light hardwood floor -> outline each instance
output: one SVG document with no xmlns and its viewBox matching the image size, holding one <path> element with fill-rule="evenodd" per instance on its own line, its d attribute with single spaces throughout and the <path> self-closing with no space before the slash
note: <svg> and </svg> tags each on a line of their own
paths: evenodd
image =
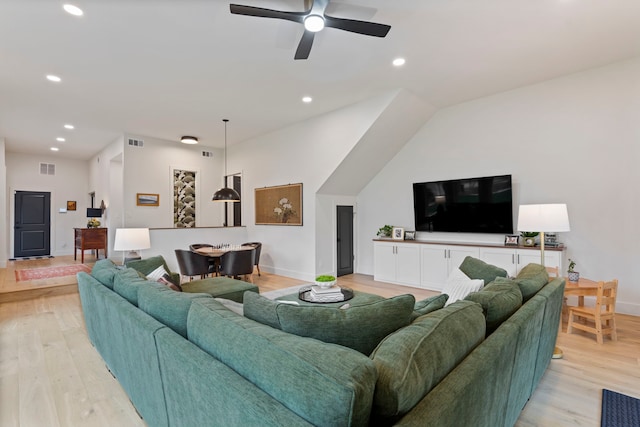
<svg viewBox="0 0 640 427">
<path fill-rule="evenodd" d="M 16 286 L 14 268 L 24 268 L 73 263 L 72 256 L 46 260 L 10 262 L 7 269 L 0 269 L 0 427 L 83 426 L 144 426 L 123 390 L 106 369 L 99 354 L 92 347 L 86 334 L 77 291 L 58 294 L 47 287 L 27 298 L 8 298 L 7 290 Z M 598 426 L 600 422 L 601 389 L 606 388 L 640 398 L 640 317 L 618 315 L 618 342 L 605 341 L 601 346 L 589 335 L 560 333 L 558 344 L 564 351 L 564 359 L 552 361 L 541 382 L 521 414 L 516 426 Z M 418 299 L 436 294 L 434 292 L 376 282 L 369 276 L 356 274 L 339 278 L 339 284 L 358 290 L 388 297 L 411 292 Z M 254 280 L 263 292 L 299 285 L 299 280 L 263 273 L 261 277 L 254 275 Z"/>
</svg>

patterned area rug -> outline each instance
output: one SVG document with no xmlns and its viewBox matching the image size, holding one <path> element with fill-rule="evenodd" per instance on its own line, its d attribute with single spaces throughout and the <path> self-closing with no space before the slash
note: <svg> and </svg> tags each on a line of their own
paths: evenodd
<svg viewBox="0 0 640 427">
<path fill-rule="evenodd" d="M 83 264 L 74 264 L 70 265 L 65 265 L 49 267 L 26 269 L 15 269 L 16 281 L 27 281 L 47 279 L 68 276 L 73 276 L 80 271 L 89 272 L 91 271 L 91 267 Z"/>
<path fill-rule="evenodd" d="M 632 397 L 605 389 L 603 389 L 602 402 L 602 408 L 601 427 L 636 427 L 640 426 L 640 400 Z"/>
</svg>

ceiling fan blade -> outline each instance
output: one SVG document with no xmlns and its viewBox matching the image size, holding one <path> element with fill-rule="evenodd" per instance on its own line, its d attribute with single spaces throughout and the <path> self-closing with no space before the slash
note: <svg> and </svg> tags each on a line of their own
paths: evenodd
<svg viewBox="0 0 640 427">
<path fill-rule="evenodd" d="M 365 35 L 380 37 L 385 37 L 391 28 L 391 26 L 372 22 L 363 21 L 340 18 L 337 18 L 325 15 L 325 26 Z"/>
<path fill-rule="evenodd" d="M 301 40 L 296 51 L 294 58 L 296 60 L 307 59 L 310 53 L 313 43 L 315 33 L 310 31 L 305 30 Z"/>
<path fill-rule="evenodd" d="M 308 12 L 295 12 L 281 11 L 244 5 L 230 4 L 230 11 L 232 14 L 236 14 L 249 16 L 271 18 L 287 20 L 300 23 L 303 23 Z"/>
</svg>

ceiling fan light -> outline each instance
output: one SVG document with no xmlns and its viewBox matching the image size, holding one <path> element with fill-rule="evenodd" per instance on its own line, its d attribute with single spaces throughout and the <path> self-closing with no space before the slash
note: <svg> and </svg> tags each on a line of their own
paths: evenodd
<svg viewBox="0 0 640 427">
<path fill-rule="evenodd" d="M 190 136 L 182 136 L 180 140 L 182 143 L 187 144 L 196 144 L 198 143 L 198 139 L 196 137 Z"/>
<path fill-rule="evenodd" d="M 325 22 L 322 16 L 316 15 L 308 15 L 304 20 L 304 25 L 306 30 L 313 32 L 318 32 L 322 30 L 325 26 Z"/>
</svg>

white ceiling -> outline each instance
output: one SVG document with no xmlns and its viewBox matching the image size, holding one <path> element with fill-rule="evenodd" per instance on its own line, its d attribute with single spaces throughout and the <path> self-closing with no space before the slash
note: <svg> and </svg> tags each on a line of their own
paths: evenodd
<svg viewBox="0 0 640 427">
<path fill-rule="evenodd" d="M 46 153 L 52 145 L 60 146 L 59 156 L 87 159 L 123 132 L 175 141 L 182 135 L 196 135 L 204 145 L 222 147 L 224 131 L 221 119 L 229 118 L 229 145 L 398 88 L 405 88 L 438 108 L 640 55 L 640 0 L 344 0 L 330 3 L 328 15 L 379 22 L 393 26 L 386 39 L 369 37 L 328 28 L 317 35 L 308 61 L 294 61 L 293 57 L 303 28 L 297 23 L 229 14 L 229 0 L 68 0 L 85 11 L 81 18 L 64 13 L 61 0 L 0 0 L 0 137 L 4 137 L 8 152 Z M 237 3 L 284 10 L 304 10 L 304 0 L 233 0 Z M 407 64 L 398 70 L 390 65 L 396 56 L 406 57 Z M 63 82 L 55 84 L 44 79 L 46 74 L 59 74 Z M 311 105 L 300 102 L 305 94 L 315 98 Z M 77 126 L 73 132 L 62 128 L 66 122 Z M 59 135 L 67 139 L 63 144 L 55 141 Z"/>
</svg>

